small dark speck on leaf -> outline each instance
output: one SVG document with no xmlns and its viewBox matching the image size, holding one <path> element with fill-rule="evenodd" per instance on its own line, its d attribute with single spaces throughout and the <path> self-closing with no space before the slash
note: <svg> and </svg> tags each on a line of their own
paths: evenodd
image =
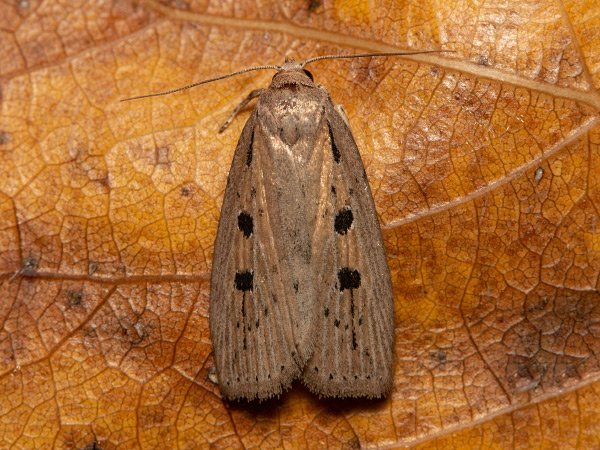
<svg viewBox="0 0 600 450">
<path fill-rule="evenodd" d="M 84 450 L 103 450 L 102 446 L 101 448 L 97 441 L 94 440 L 93 442 L 84 447 Z"/>
<path fill-rule="evenodd" d="M 309 0 L 309 5 L 308 7 L 309 11 L 313 12 L 317 10 L 321 5 L 321 1 L 317 0 Z"/>
<path fill-rule="evenodd" d="M 28 257 L 23 260 L 20 268 L 13 275 L 10 280 L 11 281 L 22 276 L 30 276 L 36 273 L 39 266 L 39 261 L 32 257 Z"/>
<path fill-rule="evenodd" d="M 26 258 L 23 262 L 21 268 L 22 272 L 24 275 L 28 275 L 32 274 L 36 272 L 39 266 L 39 263 L 37 259 L 30 257 L 31 258 Z"/>
<path fill-rule="evenodd" d="M 72 306 L 80 305 L 82 301 L 83 295 L 84 294 L 80 291 L 71 291 L 69 295 L 69 305 Z"/>
<path fill-rule="evenodd" d="M 488 66 L 489 64 L 488 59 L 487 57 L 482 55 L 483 56 L 479 56 L 479 57 L 477 60 L 477 64 L 483 66 Z"/>
</svg>

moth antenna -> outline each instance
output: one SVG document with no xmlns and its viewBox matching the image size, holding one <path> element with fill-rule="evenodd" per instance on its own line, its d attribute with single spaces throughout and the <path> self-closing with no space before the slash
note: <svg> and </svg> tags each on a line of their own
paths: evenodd
<svg viewBox="0 0 600 450">
<path fill-rule="evenodd" d="M 365 57 L 384 56 L 400 56 L 415 55 L 431 53 L 437 53 L 446 52 L 455 53 L 451 50 L 431 50 L 429 51 L 407 52 L 394 52 L 376 53 L 372 53 L 349 55 L 325 55 L 312 58 L 305 61 L 301 64 L 301 67 L 304 67 L 308 64 L 317 61 L 327 59 L 345 59 Z"/>
<path fill-rule="evenodd" d="M 191 84 L 186 86 L 163 92 L 159 93 L 149 94 L 127 98 L 120 100 L 121 102 L 151 97 L 167 95 L 188 89 L 204 84 L 223 79 L 245 73 L 250 71 L 267 69 L 271 69 L 280 70 L 282 67 L 275 65 L 264 65 L 262 66 L 252 67 L 225 75 L 220 76 Z"/>
</svg>

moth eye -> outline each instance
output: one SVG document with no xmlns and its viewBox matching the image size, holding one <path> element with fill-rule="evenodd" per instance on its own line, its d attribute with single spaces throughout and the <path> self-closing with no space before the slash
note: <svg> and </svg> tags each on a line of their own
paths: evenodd
<svg viewBox="0 0 600 450">
<path fill-rule="evenodd" d="M 305 69 L 303 69 L 304 73 L 309 77 L 311 81 L 314 81 L 314 78 L 311 72 Z"/>
</svg>

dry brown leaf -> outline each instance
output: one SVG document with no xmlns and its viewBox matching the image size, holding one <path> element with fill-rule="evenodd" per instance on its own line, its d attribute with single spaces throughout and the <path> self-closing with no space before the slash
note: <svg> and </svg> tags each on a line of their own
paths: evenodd
<svg viewBox="0 0 600 450">
<path fill-rule="evenodd" d="M 600 448 L 600 292 L 600 8 L 597 1 L 454 2 L 300 0 L 233 2 L 178 0 L 163 2 L 22 0 L 4 4 L 0 25 L 0 269 L 2 273 L 0 312 L 0 448 L 226 448 L 279 447 L 552 448 Z M 363 157 L 383 227 L 395 292 L 396 354 L 394 387 L 388 399 L 379 401 L 317 399 L 298 383 L 280 399 L 252 405 L 225 403 L 208 377 L 212 362 L 208 320 L 208 282 L 220 204 L 233 151 L 249 108 L 221 135 L 216 130 L 250 89 L 267 86 L 272 72 L 252 73 L 166 97 L 120 104 L 120 98 L 168 89 L 257 64 L 280 63 L 287 53 L 302 59 L 320 54 L 431 49 L 454 49 L 457 53 L 314 63 L 310 70 L 347 111 Z"/>
</svg>

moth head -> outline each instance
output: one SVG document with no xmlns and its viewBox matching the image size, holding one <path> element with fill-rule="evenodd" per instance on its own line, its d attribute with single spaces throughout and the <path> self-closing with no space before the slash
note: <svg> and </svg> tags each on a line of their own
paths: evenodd
<svg viewBox="0 0 600 450">
<path fill-rule="evenodd" d="M 313 87 L 315 86 L 313 82 L 314 80 L 313 76 L 309 71 L 305 69 L 303 63 L 296 62 L 292 57 L 286 56 L 284 64 L 279 69 L 277 73 L 272 77 L 271 87 L 277 88 L 286 85 L 303 85 Z"/>
</svg>

